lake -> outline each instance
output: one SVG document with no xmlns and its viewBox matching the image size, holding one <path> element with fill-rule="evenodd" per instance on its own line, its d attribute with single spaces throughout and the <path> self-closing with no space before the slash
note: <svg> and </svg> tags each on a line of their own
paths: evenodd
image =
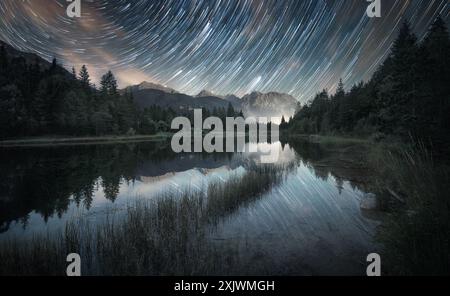
<svg viewBox="0 0 450 296">
<path fill-rule="evenodd" d="M 340 146 L 316 144 L 298 140 L 289 142 L 250 144 L 270 146 L 278 155 L 277 168 L 282 171 L 282 178 L 251 198 L 243 196 L 228 207 L 214 206 L 214 219 L 200 226 L 206 229 L 205 240 L 212 242 L 219 250 L 214 256 L 222 256 L 222 246 L 233 246 L 234 258 L 226 271 L 217 274 L 268 275 L 365 275 L 367 254 L 380 251 L 380 247 L 373 238 L 382 220 L 376 212 L 361 209 L 361 202 L 371 194 L 366 182 L 371 178 L 371 172 L 358 157 L 367 147 L 362 148 L 354 144 Z M 19 240 L 25 244 L 26 240 L 41 235 L 50 235 L 64 230 L 66 222 L 82 220 L 92 225 L 102 225 L 106 220 L 115 219 L 120 223 L 129 208 L 143 201 L 163 196 L 182 196 L 185 191 L 197 192 L 206 191 L 211 184 L 227 183 L 231 179 L 238 179 L 262 166 L 259 153 L 173 153 L 167 141 L 138 142 L 140 143 L 41 147 L 0 148 L 0 242 Z"/>
</svg>

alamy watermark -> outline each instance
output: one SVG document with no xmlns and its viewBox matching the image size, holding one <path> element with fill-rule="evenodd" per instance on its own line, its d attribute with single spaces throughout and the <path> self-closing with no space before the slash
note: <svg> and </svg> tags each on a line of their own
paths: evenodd
<svg viewBox="0 0 450 296">
<path fill-rule="evenodd" d="M 66 275 L 70 277 L 77 277 L 81 276 L 81 258 L 79 254 L 75 253 L 72 253 L 68 255 L 66 260 L 69 264 L 67 267 L 66 271 Z"/>
<path fill-rule="evenodd" d="M 66 13 L 68 17 L 73 18 L 75 17 L 80 18 L 81 16 L 81 0 L 67 0 L 67 2 L 71 2 L 68 6 L 66 10 Z"/>
<path fill-rule="evenodd" d="M 273 122 L 279 121 L 279 118 L 256 117 L 248 117 L 244 119 L 243 117 L 227 117 L 224 123 L 219 117 L 209 117 L 203 120 L 203 113 L 202 109 L 194 109 L 194 125 L 192 126 L 190 118 L 184 117 L 178 117 L 173 120 L 171 125 L 171 129 L 179 131 L 172 136 L 171 146 L 172 150 L 177 153 L 186 152 L 205 152 L 210 153 L 237 152 L 260 153 L 260 159 L 261 163 L 273 163 L 278 161 L 279 151 L 270 146 L 258 145 L 245 145 L 246 138 L 251 143 L 264 143 L 268 142 L 275 143 L 279 141 L 279 126 Z M 210 131 L 206 135 L 202 134 L 205 130 Z M 270 134 L 267 128 L 270 126 Z"/>
<path fill-rule="evenodd" d="M 368 255 L 366 260 L 369 264 L 366 270 L 366 275 L 370 277 L 381 277 L 381 256 L 376 253 L 372 253 Z M 70 277 L 77 277 L 81 276 L 81 258 L 79 254 L 75 253 L 72 253 L 67 256 L 67 261 L 69 264 L 66 270 L 66 275 Z"/>
<path fill-rule="evenodd" d="M 81 0 L 65 0 L 70 3 L 66 9 L 66 13 L 68 17 L 73 18 L 77 17 L 77 18 L 81 17 Z M 370 2 L 369 6 L 367 8 L 366 12 L 368 17 L 372 18 L 377 17 L 375 18 L 380 18 L 381 16 L 381 0 L 367 0 L 365 1 Z"/>
<path fill-rule="evenodd" d="M 367 268 L 366 271 L 367 276 L 372 277 L 380 277 L 381 275 L 381 257 L 379 254 L 375 253 L 372 253 L 367 256 L 367 262 L 370 263 Z"/>
<path fill-rule="evenodd" d="M 367 8 L 366 12 L 368 17 L 372 18 L 377 17 L 375 18 L 380 18 L 381 16 L 381 0 L 366 0 L 367 2 L 371 2 Z"/>
</svg>

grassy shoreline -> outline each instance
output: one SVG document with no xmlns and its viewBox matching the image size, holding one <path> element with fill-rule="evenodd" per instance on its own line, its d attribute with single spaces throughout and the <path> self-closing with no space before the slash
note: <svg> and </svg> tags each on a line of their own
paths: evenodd
<svg viewBox="0 0 450 296">
<path fill-rule="evenodd" d="M 173 134 L 169 133 L 160 133 L 153 135 L 143 135 L 125 136 L 127 135 L 119 136 L 97 136 L 75 137 L 54 136 L 18 139 L 8 140 L 4 140 L 0 141 L 0 147 L 27 147 L 42 146 L 65 145 L 74 145 L 97 144 L 107 144 L 128 142 L 151 141 L 158 141 L 163 140 L 168 138 Z"/>
</svg>

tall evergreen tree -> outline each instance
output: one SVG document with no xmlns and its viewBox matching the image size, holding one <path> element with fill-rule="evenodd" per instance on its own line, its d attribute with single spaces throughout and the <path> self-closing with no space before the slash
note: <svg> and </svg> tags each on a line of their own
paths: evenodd
<svg viewBox="0 0 450 296">
<path fill-rule="evenodd" d="M 84 87 L 89 87 L 90 85 L 90 76 L 87 69 L 86 65 L 83 65 L 81 68 L 79 75 L 79 78 Z"/>
<path fill-rule="evenodd" d="M 441 17 L 438 17 L 429 28 L 429 30 L 420 47 L 419 56 L 419 63 L 420 68 L 418 81 L 420 85 L 420 101 L 418 105 L 419 113 L 418 131 L 421 137 L 431 137 L 442 143 L 441 146 L 445 146 L 450 144 L 450 136 L 447 129 L 450 124 L 449 116 L 450 112 L 450 40 L 447 28 Z"/>
<path fill-rule="evenodd" d="M 338 85 L 336 92 L 336 96 L 338 96 L 343 97 L 345 94 L 344 84 L 342 80 L 343 79 L 340 79 Z"/>
<path fill-rule="evenodd" d="M 73 65 L 72 70 L 72 72 L 71 73 L 73 78 L 76 79 L 77 78 L 76 71 L 75 67 Z"/>
<path fill-rule="evenodd" d="M 53 58 L 52 63 L 49 69 L 50 76 L 51 75 L 56 74 L 58 65 L 57 63 L 57 59 L 55 58 Z"/>
<path fill-rule="evenodd" d="M 409 23 L 405 21 L 402 25 L 398 37 L 394 42 L 389 60 L 389 65 L 383 73 L 384 77 L 379 87 L 379 100 L 382 105 L 382 125 L 384 133 L 395 133 L 406 138 L 410 136 L 410 126 L 414 125 L 417 117 L 417 83 L 418 79 L 417 56 L 418 49 L 417 42 L 417 38 L 411 30 Z"/>
<path fill-rule="evenodd" d="M 117 85 L 117 81 L 111 71 L 109 71 L 104 75 L 102 76 L 100 84 L 101 84 L 101 89 L 102 93 L 110 95 L 117 95 L 118 92 L 117 91 L 118 86 Z"/>
</svg>

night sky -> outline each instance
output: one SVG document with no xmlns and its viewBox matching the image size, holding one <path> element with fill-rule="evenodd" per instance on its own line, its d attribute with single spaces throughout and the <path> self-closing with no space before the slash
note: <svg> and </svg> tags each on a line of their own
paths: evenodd
<svg viewBox="0 0 450 296">
<path fill-rule="evenodd" d="M 82 0 L 82 17 L 71 19 L 66 14 L 66 8 L 69 3 L 64 0 L 0 0 L 0 38 L 21 50 L 34 52 L 49 60 L 55 56 L 68 70 L 74 65 L 78 71 L 82 64 L 86 64 L 95 81 L 102 74 L 111 68 L 122 86 L 139 83 L 144 80 L 159 83 L 189 94 L 195 94 L 205 89 L 221 94 L 233 93 L 240 96 L 252 91 L 275 91 L 289 93 L 304 103 L 324 87 L 333 92 L 340 77 L 348 87 L 361 80 L 367 80 L 386 56 L 403 20 L 409 20 L 416 34 L 421 38 L 431 22 L 439 13 L 448 24 L 450 20 L 450 5 L 448 0 L 382 0 L 382 18 L 368 18 L 365 12 L 369 3 L 364 0 L 264 0 L 115 0 Z"/>
</svg>

